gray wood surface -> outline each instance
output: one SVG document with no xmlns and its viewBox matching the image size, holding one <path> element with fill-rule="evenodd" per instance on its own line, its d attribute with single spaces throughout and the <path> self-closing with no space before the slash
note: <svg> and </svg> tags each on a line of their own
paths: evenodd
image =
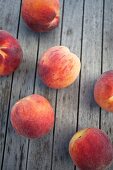
<svg viewBox="0 0 113 170">
<path fill-rule="evenodd" d="M 112 0 L 108 0 L 108 2 L 107 0 L 105 4 L 104 21 L 104 28 L 103 45 L 103 61 L 102 70 L 103 72 L 113 69 L 113 64 L 112 66 L 113 60 L 113 42 L 112 44 L 113 38 L 113 2 Z M 112 141 L 113 139 L 113 121 L 112 117 L 113 119 L 113 115 L 112 113 L 108 113 L 102 110 L 101 117 L 101 125 L 102 129 L 106 131 L 111 137 Z"/>
<path fill-rule="evenodd" d="M 18 37 L 24 53 L 23 62 L 17 71 L 11 76 L 0 78 L 0 119 L 1 123 L 0 142 L 0 169 L 3 170 L 73 170 L 78 168 L 74 167 L 69 155 L 68 149 L 68 145 L 71 138 L 76 131 L 77 130 L 86 127 L 100 127 L 110 136 L 113 142 L 113 113 L 108 113 L 100 109 L 95 103 L 93 95 L 93 89 L 95 81 L 102 72 L 112 69 L 113 57 L 113 0 L 61 0 L 61 18 L 59 27 L 48 33 L 41 33 L 43 34 L 33 33 L 29 28 L 28 29 L 21 18 L 20 20 L 20 10 L 21 0 L 16 1 L 12 0 L 0 0 L 0 29 L 4 29 L 12 33 L 16 37 Z M 16 134 L 11 125 L 10 120 L 10 111 L 14 103 L 25 96 L 32 94 L 33 93 L 37 93 L 43 95 L 49 100 L 53 107 L 55 112 L 55 127 L 48 135 L 40 139 L 33 140 L 29 140 Z M 51 47 L 60 44 L 65 45 L 81 59 L 81 73 L 75 83 L 69 87 L 61 90 L 53 90 L 43 85 L 36 72 L 37 70 L 37 62 L 44 51 Z M 112 167 L 108 170 L 113 170 L 113 165 Z"/>
<path fill-rule="evenodd" d="M 113 61 L 113 1 L 111 0 L 107 0 L 105 1 L 104 10 L 104 17 L 103 38 L 103 55 L 102 72 L 104 72 L 110 70 L 112 70 L 113 68 L 113 63 L 112 65 Z M 105 110 L 101 110 L 101 128 L 111 137 L 112 143 L 113 141 L 113 113 L 109 113 L 104 111 Z M 113 164 L 112 167 L 109 169 L 112 170 L 113 168 Z"/>
<path fill-rule="evenodd" d="M 53 157 L 52 170 L 60 170 L 64 169 L 66 170 L 70 170 L 74 169 L 74 167 L 70 158 L 68 150 L 68 145 L 71 138 L 76 131 L 77 121 L 78 98 L 79 84 L 79 77 L 76 82 L 68 88 L 64 89 L 58 91 L 57 101 L 56 116 L 55 128 L 53 153 Z M 65 1 L 64 10 L 63 28 L 62 37 L 62 45 L 66 46 L 79 57 L 80 57 L 81 51 L 81 45 L 82 25 L 83 5 L 83 1 L 79 0 L 77 1 L 67 0 L 69 1 Z M 69 11 L 71 12 L 66 12 Z"/>
<path fill-rule="evenodd" d="M 11 76 L 5 77 L 0 78 L 0 123 L 0 143 L 0 168 L 1 170 L 3 156 L 4 154 L 5 136 L 6 133 L 7 121 L 8 114 L 9 104 L 10 95 L 11 91 L 12 75 Z M 19 18 L 20 8 L 20 0 L 18 0 L 15 4 L 15 0 L 0 0 L 0 29 L 3 29 L 8 31 L 13 34 L 13 36 L 17 37 L 18 27 Z"/>
<path fill-rule="evenodd" d="M 83 33 L 82 53 L 81 62 L 82 64 L 80 81 L 79 106 L 78 128 L 79 129 L 90 127 L 99 127 L 99 117 L 100 111 L 98 107 L 96 105 L 94 101 L 93 94 L 93 88 L 95 79 L 100 75 L 101 71 L 101 55 L 102 27 L 102 23 L 103 5 L 103 1 L 101 0 L 95 0 L 97 1 L 89 0 L 85 0 L 84 9 L 84 14 Z"/>
<path fill-rule="evenodd" d="M 30 169 L 37 170 L 42 170 L 40 169 L 46 170 L 50 170 L 51 168 L 52 151 L 53 139 L 53 132 L 50 132 L 48 135 L 41 139 L 37 140 L 32 140 L 30 141 L 29 150 L 28 161 L 27 170 L 32 170 Z M 61 22 L 59 26 L 60 27 L 56 29 L 51 32 L 47 33 L 41 34 L 40 38 L 39 51 L 39 57 L 37 58 L 41 59 L 40 58 L 44 51 L 45 51 L 49 48 L 53 46 L 58 45 L 60 44 L 61 26 L 62 20 L 62 16 L 63 0 L 59 2 L 61 2 Z M 35 93 L 41 94 L 42 95 L 46 97 L 51 103 L 55 112 L 56 94 L 56 90 L 49 89 L 49 88 L 43 85 L 38 76 L 36 78 L 35 89 Z"/>
<path fill-rule="evenodd" d="M 34 80 L 35 76 L 35 69 L 37 56 L 38 38 L 38 34 L 36 34 L 32 32 L 27 28 L 26 28 L 21 19 L 19 30 L 19 34 L 18 38 L 21 44 L 24 54 L 23 62 L 22 63 L 20 67 L 14 74 L 12 88 L 11 100 L 10 105 L 10 110 L 12 106 L 12 105 L 21 98 L 22 98 L 33 93 Z M 26 166 L 27 152 L 28 144 L 28 140 L 22 137 L 18 136 L 12 128 L 10 121 L 10 119 L 9 117 L 7 132 L 6 141 L 6 145 L 4 155 L 3 166 L 3 170 L 25 170 Z"/>
<path fill-rule="evenodd" d="M 93 96 L 93 89 L 94 83 L 96 79 L 101 73 L 101 54 L 102 34 L 102 25 L 103 5 L 103 1 L 101 0 L 95 0 L 97 1 L 90 0 L 86 0 L 85 2 L 84 15 L 84 20 L 83 37 L 82 56 L 82 64 L 81 75 L 80 92 L 79 111 L 79 124 L 78 122 L 79 128 L 92 127 L 99 127 L 99 117 L 100 111 L 96 104 L 95 104 Z"/>
</svg>

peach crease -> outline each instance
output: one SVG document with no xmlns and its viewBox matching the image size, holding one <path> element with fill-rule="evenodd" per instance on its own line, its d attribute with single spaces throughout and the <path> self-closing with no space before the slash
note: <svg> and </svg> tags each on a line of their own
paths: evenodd
<svg viewBox="0 0 113 170">
<path fill-rule="evenodd" d="M 113 96 L 112 96 L 109 98 L 104 102 L 109 103 L 113 102 Z"/>
<path fill-rule="evenodd" d="M 0 48 L 0 56 L 1 54 L 4 59 L 8 57 L 7 54 L 1 49 L 7 49 L 7 47 L 4 47 Z"/>
</svg>

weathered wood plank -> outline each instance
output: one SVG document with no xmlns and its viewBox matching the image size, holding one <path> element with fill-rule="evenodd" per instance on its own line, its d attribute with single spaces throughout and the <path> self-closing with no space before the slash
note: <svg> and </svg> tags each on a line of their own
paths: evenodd
<svg viewBox="0 0 113 170">
<path fill-rule="evenodd" d="M 30 169 L 37 170 L 50 170 L 51 168 L 51 163 L 52 149 L 53 135 L 53 131 L 46 136 L 40 139 L 35 140 L 31 140 L 30 142 L 29 149 L 28 161 L 27 170 L 32 170 Z M 61 9 L 61 21 L 59 27 L 52 31 L 48 33 L 41 34 L 40 38 L 39 53 L 39 58 L 41 57 L 42 53 L 50 47 L 61 44 L 60 43 L 61 26 L 62 18 L 62 12 L 63 0 L 60 1 Z M 35 93 L 36 93 L 40 94 L 44 96 L 49 100 L 52 105 L 55 111 L 56 92 L 56 90 L 49 89 L 49 88 L 43 85 L 38 76 L 37 76 L 36 80 L 35 89 Z"/>
<path fill-rule="evenodd" d="M 63 169 L 67 170 L 71 170 L 75 168 L 74 167 L 69 155 L 68 148 L 69 142 L 73 134 L 75 133 L 77 124 L 77 117 L 78 101 L 79 81 L 79 77 L 76 82 L 68 88 L 64 89 L 58 91 L 57 104 L 56 114 L 55 133 L 54 139 L 53 156 L 53 161 L 52 170 L 61 170 Z M 83 8 L 83 0 L 77 0 L 73 1 L 71 0 L 67 0 L 69 1 L 65 1 L 64 16 L 63 28 L 62 39 L 62 45 L 69 47 L 71 51 L 75 53 L 80 57 L 81 49 L 82 22 Z"/>
<path fill-rule="evenodd" d="M 38 38 L 38 34 L 34 33 L 27 28 L 26 28 L 24 24 L 21 19 L 19 32 L 19 36 L 18 38 L 21 44 L 24 54 L 23 61 L 19 69 L 15 72 L 13 80 L 12 89 L 11 100 L 10 109 L 15 102 L 19 100 L 19 98 L 23 98 L 25 96 L 29 95 L 33 93 L 34 80 L 35 74 L 36 61 L 37 57 Z M 28 140 L 24 138 L 17 135 L 13 129 L 10 122 L 10 120 L 9 118 L 8 125 L 6 140 L 6 144 L 5 149 L 3 166 L 3 170 L 25 170 L 26 168 L 27 151 L 28 145 Z"/>
<path fill-rule="evenodd" d="M 12 75 L 7 77 L 1 78 L 0 79 L 0 168 L 2 164 L 2 161 L 4 147 L 5 135 L 7 122 L 8 110 L 9 100 L 10 96 L 11 84 L 12 79 Z M 19 16 L 20 8 L 20 0 L 18 0 L 15 4 L 15 0 L 0 0 L 0 29 L 3 29 L 8 31 L 13 34 L 13 36 L 17 37 L 17 32 Z"/>
<path fill-rule="evenodd" d="M 38 140 L 30 140 L 27 170 L 63 170 L 61 169 L 70 170 L 75 169 L 69 156 L 68 149 L 68 144 L 71 137 L 76 130 L 77 123 L 78 123 L 78 129 L 90 126 L 93 127 L 99 127 L 99 119 L 100 109 L 95 103 L 93 97 L 93 90 L 94 82 L 101 73 L 101 54 L 102 32 L 103 0 L 85 0 L 85 11 L 84 22 L 83 37 L 82 60 L 82 66 L 80 86 L 80 100 L 79 109 L 78 106 L 79 78 L 73 85 L 66 89 L 58 91 L 57 100 L 55 134 L 52 132 L 43 138 Z M 19 35 L 19 39 L 24 51 L 24 59 L 20 69 L 15 72 L 12 86 L 12 90 L 10 108 L 18 99 L 33 93 L 34 81 L 38 42 L 38 35 L 26 28 L 21 20 Z M 83 14 L 83 0 L 77 0 L 73 1 L 69 0 L 65 1 L 64 20 L 63 25 L 62 44 L 67 46 L 80 57 L 81 49 L 82 16 Z M 25 170 L 26 168 L 28 140 L 17 135 L 12 128 L 9 119 L 6 140 L 6 145 L 4 155 L 3 166 L 2 170 Z M 103 51 L 103 72 L 112 68 L 113 38 L 113 0 L 105 0 L 105 11 Z M 14 0 L 0 0 L 0 28 L 8 30 L 16 37 L 17 33 L 18 21 L 19 16 L 20 0 L 15 3 Z M 0 78 L 0 99 L 1 103 L 0 108 L 1 127 L 0 142 L 0 165 L 2 165 L 2 159 L 8 112 L 8 108 L 10 95 L 12 76 L 4 78 Z M 61 24 L 58 29 L 52 31 L 41 35 L 39 47 L 39 57 L 48 48 L 55 45 L 58 45 L 60 42 Z M 52 104 L 53 108 L 55 108 L 56 98 L 56 90 L 52 90 L 44 86 L 37 76 L 35 86 L 35 92 L 44 95 Z M 107 113 L 102 110 L 101 113 L 101 128 L 107 132 L 113 141 L 112 129 L 113 120 L 112 122 L 113 114 L 111 113 Z M 77 122 L 77 112 L 79 111 L 79 118 Z M 63 3 L 63 0 L 61 0 L 61 7 Z M 109 169 L 113 170 L 113 166 Z"/>
<path fill-rule="evenodd" d="M 81 74 L 80 93 L 79 110 L 78 129 L 89 127 L 99 127 L 99 119 L 100 111 L 98 107 L 96 105 L 94 101 L 93 95 L 93 91 L 94 83 L 95 79 L 100 75 L 101 71 L 101 54 L 102 34 L 102 24 L 103 4 L 103 0 L 95 0 L 97 1 L 89 0 L 85 0 L 84 17 L 83 39 L 82 54 L 82 67 Z M 78 168 L 75 169 L 78 170 Z"/>
<path fill-rule="evenodd" d="M 105 3 L 104 21 L 104 28 L 103 45 L 103 72 L 110 70 L 113 70 L 113 63 L 112 65 L 113 61 L 113 1 L 111 0 L 106 0 Z M 113 141 L 113 113 L 109 113 L 103 110 L 101 112 L 101 128 L 110 136 L 112 141 Z M 113 168 L 113 164 L 112 167 L 109 169 L 112 170 Z"/>
<path fill-rule="evenodd" d="M 79 113 L 79 124 L 78 128 L 93 127 L 99 127 L 99 117 L 100 111 L 98 107 L 96 105 L 93 98 L 93 88 L 95 79 L 100 75 L 101 71 L 101 54 L 102 34 L 102 24 L 103 4 L 103 0 L 95 0 L 97 1 L 90 0 L 86 0 L 85 3 L 84 20 L 83 39 L 82 59 L 82 64 L 81 79 L 80 94 Z"/>
</svg>

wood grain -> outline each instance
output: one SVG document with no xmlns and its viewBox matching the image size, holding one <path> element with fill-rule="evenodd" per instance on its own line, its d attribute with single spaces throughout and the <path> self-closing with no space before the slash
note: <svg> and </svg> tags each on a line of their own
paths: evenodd
<svg viewBox="0 0 113 170">
<path fill-rule="evenodd" d="M 83 37 L 82 54 L 82 64 L 81 75 L 80 88 L 79 109 L 78 128 L 79 129 L 90 127 L 99 127 L 100 110 L 96 104 L 94 100 L 93 93 L 94 83 L 97 77 L 100 75 L 101 71 L 101 60 L 102 32 L 102 26 L 103 6 L 103 1 L 101 0 L 95 0 L 97 1 L 89 0 L 85 0 L 84 17 Z M 78 168 L 75 169 L 78 170 Z"/>
<path fill-rule="evenodd" d="M 111 0 L 107 0 L 105 1 L 104 14 L 104 20 L 103 37 L 103 58 L 102 69 L 103 67 L 102 71 L 104 72 L 109 70 L 113 70 L 113 64 L 112 66 L 113 60 L 113 1 Z M 103 110 L 101 112 L 101 128 L 108 134 L 112 141 L 113 141 L 113 113 L 109 113 Z M 111 170 L 113 169 L 113 164 L 110 169 Z"/>
<path fill-rule="evenodd" d="M 93 91 L 95 81 L 102 72 L 112 69 L 113 57 L 113 0 L 61 0 L 61 21 L 59 27 L 49 33 L 37 34 L 39 33 L 34 33 L 26 27 L 21 18 L 20 21 L 20 8 L 21 0 L 16 1 L 12 0 L 0 0 L 0 29 L 4 29 L 12 33 L 16 37 L 18 37 L 24 52 L 24 59 L 19 69 L 11 76 L 0 78 L 0 119 L 1 123 L 0 142 L 0 166 L 2 170 L 74 170 L 74 166 L 70 158 L 68 151 L 68 145 L 71 138 L 76 130 L 87 127 L 100 127 L 110 136 L 113 142 L 113 113 L 108 113 L 98 107 L 94 100 Z M 21 98 L 31 94 L 36 93 L 43 95 L 50 101 L 55 111 L 56 120 L 54 129 L 46 136 L 40 139 L 33 140 L 29 140 L 17 135 L 11 126 L 9 113 L 13 104 Z M 82 66 L 81 69 L 81 73 L 76 82 L 68 88 L 56 91 L 45 86 L 43 84 L 36 73 L 37 65 L 37 59 L 39 59 L 44 51 L 51 47 L 60 44 L 67 46 L 70 50 L 78 55 L 81 59 Z M 110 169 L 108 170 L 113 170 L 113 165 Z"/>
<path fill-rule="evenodd" d="M 73 134 L 75 133 L 77 124 L 77 117 L 78 101 L 79 81 L 79 77 L 76 82 L 68 88 L 64 89 L 58 91 L 57 101 L 56 116 L 55 131 L 54 140 L 53 155 L 53 159 L 52 170 L 60 170 L 64 169 L 66 170 L 70 170 L 74 169 L 74 166 L 71 160 L 69 155 L 68 148 L 69 142 Z M 80 57 L 81 49 L 82 21 L 83 9 L 83 1 L 79 0 L 71 1 L 73 0 L 67 0 L 69 1 L 65 1 L 64 12 L 63 28 L 62 39 L 62 45 L 66 46 L 74 53 L 79 57 Z"/>
<path fill-rule="evenodd" d="M 27 170 L 32 170 L 30 169 L 37 170 L 50 170 L 51 168 L 52 147 L 53 137 L 53 131 L 51 131 L 48 135 L 40 139 L 35 140 L 31 140 L 30 142 L 29 149 L 28 161 Z M 49 48 L 53 46 L 61 44 L 60 43 L 61 28 L 62 18 L 62 14 L 63 0 L 60 1 L 61 11 L 61 15 L 60 19 L 61 21 L 59 27 L 52 31 L 48 33 L 41 34 L 40 38 L 39 53 L 39 60 L 44 51 L 45 51 Z M 36 93 L 40 94 L 44 96 L 49 100 L 52 105 L 55 111 L 56 95 L 56 90 L 49 89 L 48 87 L 44 86 L 37 75 L 36 79 L 35 88 L 35 93 Z"/>
<path fill-rule="evenodd" d="M 95 0 L 97 1 L 90 0 L 86 0 L 85 3 L 84 16 L 84 20 L 83 39 L 82 58 L 82 65 L 81 76 L 80 93 L 79 112 L 79 124 L 78 128 L 93 127 L 99 127 L 99 113 L 100 113 L 99 109 L 95 103 L 94 101 L 93 94 L 93 88 L 95 80 L 100 74 L 101 72 L 101 54 L 102 34 L 102 23 L 103 5 L 103 1 L 101 0 Z"/>
<path fill-rule="evenodd" d="M 12 92 L 11 97 L 10 108 L 11 110 L 12 105 L 21 98 L 22 98 L 33 93 L 34 82 L 35 72 L 36 62 L 37 56 L 38 38 L 38 34 L 31 32 L 31 30 L 29 30 L 21 20 L 19 30 L 19 34 L 18 38 L 22 47 L 24 53 L 23 60 L 23 61 L 20 67 L 14 74 L 13 82 L 12 87 Z M 28 140 L 16 134 L 11 125 L 10 121 L 10 117 L 9 116 L 8 124 L 6 140 L 6 144 L 4 156 L 3 166 L 3 170 L 25 170 L 26 168 L 27 151 L 28 147 Z"/>
<path fill-rule="evenodd" d="M 5 77 L 0 77 L 0 168 L 2 165 L 2 160 L 4 152 L 5 138 L 7 122 L 8 112 L 9 103 L 11 88 L 12 79 L 12 75 Z M 17 37 L 18 27 L 19 18 L 20 6 L 20 0 L 18 0 L 15 4 L 15 0 L 0 0 L 0 29 L 8 31 L 15 37 Z M 13 7 L 12 5 L 13 3 Z"/>
</svg>

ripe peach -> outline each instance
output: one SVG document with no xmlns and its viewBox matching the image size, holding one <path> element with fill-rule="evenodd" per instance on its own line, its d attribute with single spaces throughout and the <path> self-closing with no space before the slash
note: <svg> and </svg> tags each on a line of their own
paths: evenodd
<svg viewBox="0 0 113 170">
<path fill-rule="evenodd" d="M 79 74 L 80 70 L 80 61 L 78 57 L 74 54 L 70 52 L 70 51 L 67 47 L 61 46 L 56 46 L 47 50 L 43 55 L 39 62 L 38 67 L 38 72 L 40 77 L 44 83 L 48 86 L 52 88 L 56 88 L 57 89 L 66 87 L 72 84 L 76 79 Z"/>
<path fill-rule="evenodd" d="M 22 60 L 23 54 L 22 50 L 18 41 L 9 33 L 3 30 L 0 30 L 0 76 L 5 76 L 10 74 L 16 70 L 20 64 Z"/>
<path fill-rule="evenodd" d="M 81 130 L 76 133 L 71 140 L 69 146 L 69 152 L 74 164 L 80 168 L 80 170 L 104 170 L 110 166 L 113 161 L 113 149 L 112 144 L 108 136 L 102 130 L 95 128 L 87 128 L 82 130 Z"/>
<path fill-rule="evenodd" d="M 33 30 L 37 32 L 46 32 L 51 30 L 58 26 L 59 22 L 60 9 L 60 5 L 59 0 L 23 0 L 22 11 L 22 15 L 23 19 L 28 26 Z"/>
<path fill-rule="evenodd" d="M 103 73 L 96 82 L 94 89 L 94 96 L 95 100 L 99 106 L 103 108 L 104 109 L 109 112 L 113 112 L 113 71 L 108 71 L 104 73 Z"/>
<path fill-rule="evenodd" d="M 11 111 L 11 121 L 12 125 L 18 134 L 22 135 L 29 138 L 39 138 L 45 135 L 53 128 L 54 124 L 54 113 L 52 108 L 49 102 L 43 97 L 39 95 L 35 94 L 26 97 L 17 102 L 13 107 Z"/>
</svg>

